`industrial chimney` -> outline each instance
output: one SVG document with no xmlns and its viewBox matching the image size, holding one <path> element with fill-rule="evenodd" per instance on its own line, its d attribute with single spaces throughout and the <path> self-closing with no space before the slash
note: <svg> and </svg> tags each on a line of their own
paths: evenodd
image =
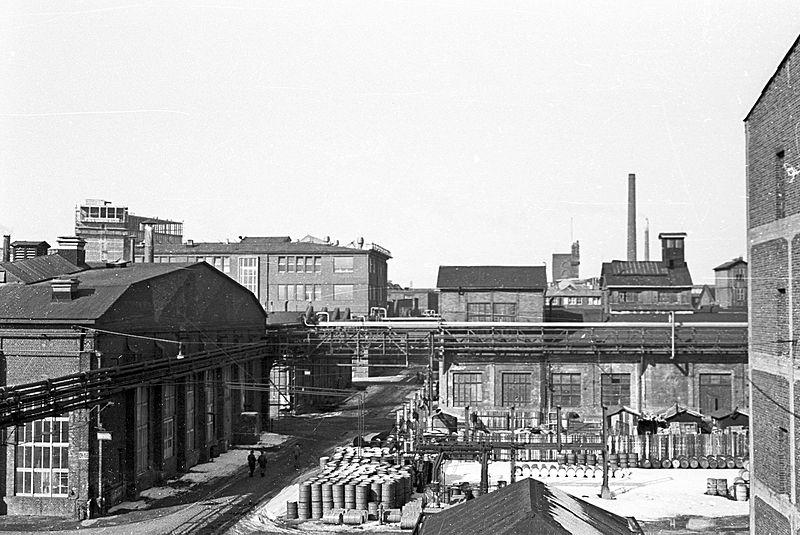
<svg viewBox="0 0 800 535">
<path fill-rule="evenodd" d="M 635 180 L 635 174 L 632 173 L 628 175 L 628 205 L 627 248 L 627 261 L 637 261 L 636 233 L 636 203 Z"/>
<path fill-rule="evenodd" d="M 645 217 L 646 221 L 646 225 L 644 233 L 644 251 L 645 261 L 650 261 L 649 238 L 649 219 Z"/>
<path fill-rule="evenodd" d="M 153 225 L 149 223 L 144 223 L 144 263 L 154 263 L 154 230 Z"/>
<path fill-rule="evenodd" d="M 2 262 L 10 262 L 10 254 L 11 248 L 10 243 L 11 235 L 3 235 L 2 252 Z"/>
</svg>

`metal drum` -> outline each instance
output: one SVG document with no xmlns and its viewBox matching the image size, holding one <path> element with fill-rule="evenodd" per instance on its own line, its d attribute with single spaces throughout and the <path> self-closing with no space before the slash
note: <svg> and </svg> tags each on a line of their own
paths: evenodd
<svg viewBox="0 0 800 535">
<path fill-rule="evenodd" d="M 287 501 L 286 514 L 286 519 L 298 519 L 298 503 L 295 501 Z"/>
</svg>

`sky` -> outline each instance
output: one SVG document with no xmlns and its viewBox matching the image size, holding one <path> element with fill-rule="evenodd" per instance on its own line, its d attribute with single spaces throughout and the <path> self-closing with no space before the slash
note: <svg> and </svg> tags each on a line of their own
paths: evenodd
<svg viewBox="0 0 800 535">
<path fill-rule="evenodd" d="M 712 283 L 714 266 L 746 254 L 745 142 L 743 120 L 800 31 L 800 6 L 796 1 L 504 2 L 260 1 L 123 2 L 93 1 L 13 2 L 0 9 L 0 229 L 14 240 L 48 240 L 74 233 L 74 207 L 90 197 L 128 206 L 133 214 L 184 221 L 184 238 L 199 241 L 237 240 L 239 236 L 328 236 L 344 244 L 363 237 L 392 251 L 388 278 L 405 286 L 434 287 L 439 265 L 546 265 L 550 276 L 551 254 L 568 252 L 573 239 L 581 242 L 581 277 L 600 276 L 601 262 L 626 258 L 627 175 L 636 173 L 639 258 L 643 258 L 645 220 L 649 220 L 651 259 L 660 259 L 659 232 L 687 232 L 686 256 L 695 284 Z"/>
</svg>

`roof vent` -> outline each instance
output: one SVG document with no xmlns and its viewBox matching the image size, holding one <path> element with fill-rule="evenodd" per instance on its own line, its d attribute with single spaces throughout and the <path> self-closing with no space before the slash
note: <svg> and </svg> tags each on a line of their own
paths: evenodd
<svg viewBox="0 0 800 535">
<path fill-rule="evenodd" d="M 51 280 L 51 301 L 56 302 L 72 301 L 77 295 L 78 280 L 75 278 L 59 278 Z"/>
</svg>

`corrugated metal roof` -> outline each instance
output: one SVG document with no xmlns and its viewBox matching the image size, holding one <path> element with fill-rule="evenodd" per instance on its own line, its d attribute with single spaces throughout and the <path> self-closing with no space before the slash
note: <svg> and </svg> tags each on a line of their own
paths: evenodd
<svg viewBox="0 0 800 535">
<path fill-rule="evenodd" d="M 635 521 L 616 515 L 532 478 L 526 478 L 504 488 L 432 515 L 425 515 L 420 535 L 520 535 L 524 534 L 561 535 L 625 535 L 644 533 Z"/>
<path fill-rule="evenodd" d="M 6 322 L 24 320 L 42 321 L 53 320 L 94 320 L 103 315 L 131 285 L 198 264 L 135 264 L 130 267 L 89 270 L 71 275 L 79 281 L 76 297 L 69 301 L 52 302 L 50 282 L 40 282 L 28 285 L 12 284 L 0 286 L 0 322 Z"/>
<path fill-rule="evenodd" d="M 515 290 L 543 290 L 547 287 L 546 270 L 545 266 L 439 266 L 437 289 L 482 289 Z"/>
<path fill-rule="evenodd" d="M 5 271 L 20 282 L 28 284 L 56 277 L 60 275 L 72 274 L 83 270 L 60 255 L 47 255 L 19 260 L 12 262 L 0 262 L 0 271 Z"/>
</svg>

